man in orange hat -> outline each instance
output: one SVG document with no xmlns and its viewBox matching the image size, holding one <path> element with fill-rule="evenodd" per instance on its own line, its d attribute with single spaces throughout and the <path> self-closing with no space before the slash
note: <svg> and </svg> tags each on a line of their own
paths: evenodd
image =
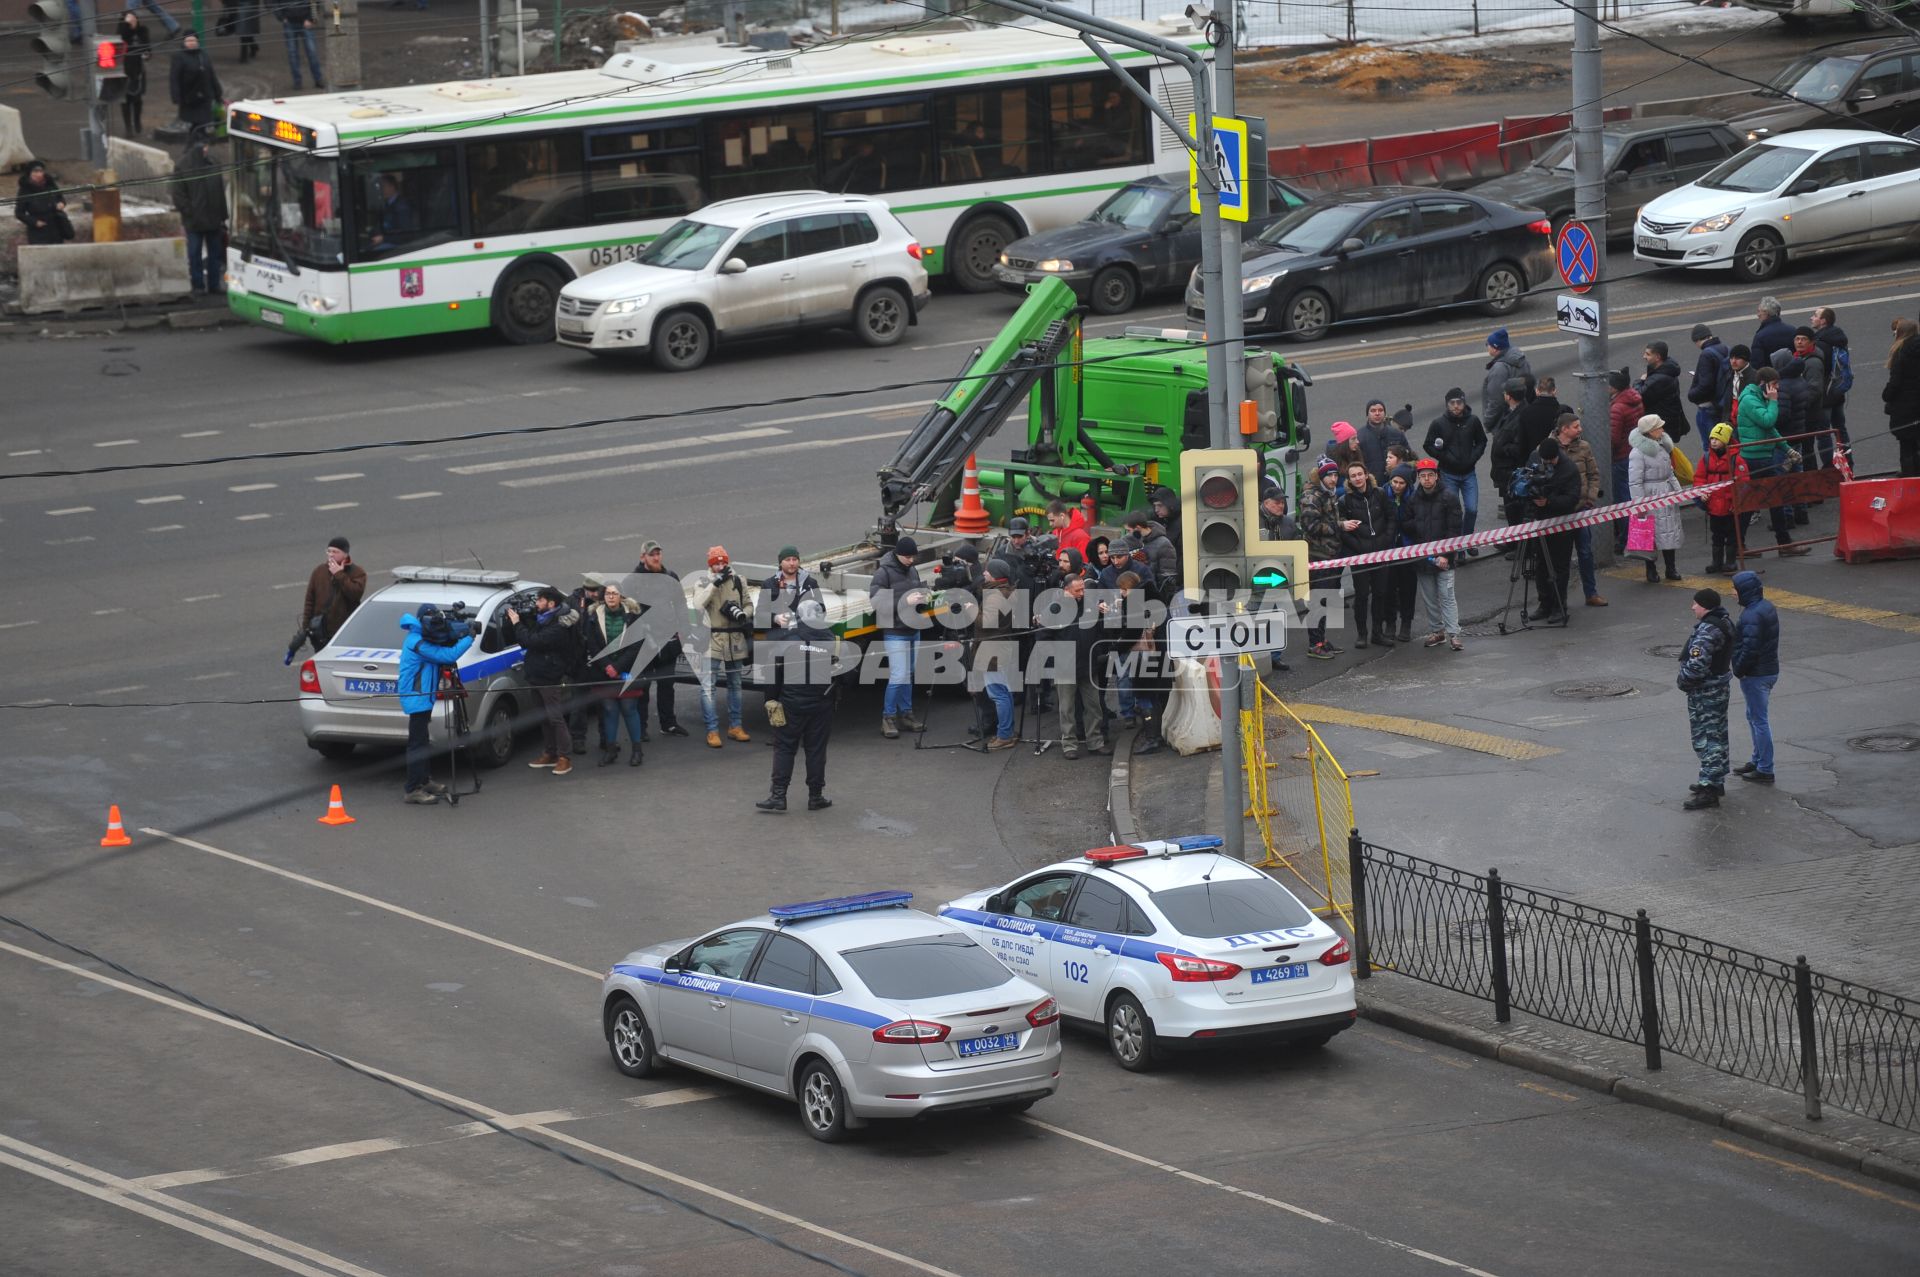
<svg viewBox="0 0 1920 1277">
<path fill-rule="evenodd" d="M 717 749 L 723 745 L 715 696 L 717 682 L 724 677 L 726 683 L 728 719 L 727 738 L 744 744 L 752 739 L 742 726 L 741 692 L 743 672 L 750 650 L 752 615 L 750 598 L 745 581 L 732 569 L 728 552 L 717 544 L 707 550 L 707 578 L 695 585 L 692 604 L 702 611 L 710 634 L 707 651 L 694 666 L 699 677 L 707 746 Z"/>
</svg>

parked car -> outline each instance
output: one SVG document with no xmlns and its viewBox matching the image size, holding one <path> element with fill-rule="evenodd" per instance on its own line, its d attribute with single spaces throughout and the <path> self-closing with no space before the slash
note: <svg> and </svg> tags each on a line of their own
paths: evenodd
<svg viewBox="0 0 1920 1277">
<path fill-rule="evenodd" d="M 1611 238 L 1631 236 L 1637 211 L 1646 201 L 1699 177 L 1745 145 L 1727 124 L 1697 116 L 1663 116 L 1615 121 L 1602 129 L 1603 164 L 1607 185 L 1606 235 Z M 1557 229 L 1575 214 L 1575 178 L 1572 136 L 1568 135 L 1523 169 L 1470 186 L 1472 193 L 1516 206 L 1544 209 Z"/>
<path fill-rule="evenodd" d="M 556 309 L 557 342 L 598 355 L 650 352 L 655 365 L 666 371 L 688 371 L 704 364 L 716 342 L 801 328 L 849 327 L 868 346 L 891 346 L 902 340 L 931 295 L 920 246 L 880 199 L 804 190 L 718 201 L 671 225 L 632 262 L 617 264 L 572 281 L 561 290 Z"/>
<path fill-rule="evenodd" d="M 1898 132 L 1920 124 L 1920 40 L 1905 35 L 1844 41 L 1817 47 L 1776 74 L 1765 89 L 1701 103 L 1696 112 L 1725 121 L 1748 143 L 1802 128 L 1858 128 Z"/>
<path fill-rule="evenodd" d="M 1186 173 L 1156 175 L 1131 182 L 1114 192 L 1083 221 L 1016 240 L 1000 254 L 993 276 L 1003 290 L 1024 296 L 1028 286 L 1049 275 L 1062 280 L 1097 314 L 1116 314 L 1132 309 L 1144 293 L 1182 285 L 1201 259 L 1200 216 L 1190 210 Z M 1278 179 L 1268 179 L 1267 212 L 1246 222 L 1242 237 L 1257 233 L 1289 211 L 1308 203 L 1308 197 Z"/>
<path fill-rule="evenodd" d="M 1662 265 L 1732 270 L 1739 280 L 1758 281 L 1774 277 L 1789 259 L 1877 242 L 1913 238 L 1920 219 L 1920 141 L 1847 129 L 1800 131 L 1754 145 L 1695 182 L 1654 200 L 1641 210 L 1635 233 L 1635 257 Z"/>
<path fill-rule="evenodd" d="M 1901 19 L 1912 19 L 1913 0 L 1875 0 L 1870 6 L 1858 4 L 1855 0 L 1731 0 L 1735 6 L 1777 14 L 1784 24 L 1793 27 L 1805 26 L 1813 18 L 1838 18 L 1851 20 L 1864 30 L 1882 30 L 1894 25 Z"/>
<path fill-rule="evenodd" d="M 1516 208 L 1478 195 L 1412 187 L 1371 187 L 1329 194 L 1287 214 L 1246 244 L 1239 287 L 1247 335 L 1279 333 L 1298 341 L 1319 340 L 1337 320 L 1426 309 L 1461 301 L 1478 300 L 1489 314 L 1512 312 L 1526 293 L 1554 276 L 1551 222 L 1538 210 Z M 1188 321 L 1205 324 L 1200 274 L 1194 271 L 1185 294 Z"/>
</svg>

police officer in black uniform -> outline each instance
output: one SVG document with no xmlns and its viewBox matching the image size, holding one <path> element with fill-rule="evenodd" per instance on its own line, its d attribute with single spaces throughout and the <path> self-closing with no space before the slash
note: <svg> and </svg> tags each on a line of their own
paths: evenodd
<svg viewBox="0 0 1920 1277">
<path fill-rule="evenodd" d="M 824 624 L 825 610 L 817 595 L 806 595 L 793 610 L 774 617 L 775 635 L 756 649 L 756 657 L 771 667 L 756 671 L 756 682 L 771 682 L 772 690 L 767 707 L 775 745 L 769 796 L 755 805 L 762 812 L 784 812 L 797 751 L 804 749 L 808 794 L 807 811 L 818 811 L 833 805 L 824 794 L 826 755 L 837 688 L 833 680 L 836 637 Z"/>
</svg>

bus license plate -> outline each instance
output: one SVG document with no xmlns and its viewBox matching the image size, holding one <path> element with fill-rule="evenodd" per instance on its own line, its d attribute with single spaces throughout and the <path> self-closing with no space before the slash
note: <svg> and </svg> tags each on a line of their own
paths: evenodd
<svg viewBox="0 0 1920 1277">
<path fill-rule="evenodd" d="M 360 678 L 347 678 L 344 684 L 344 690 L 348 693 L 379 695 L 395 695 L 398 681 Z"/>
<path fill-rule="evenodd" d="M 1003 1034 L 958 1041 L 958 1054 L 963 1057 L 974 1056 L 1017 1049 L 1020 1041 L 1018 1034 Z"/>
<path fill-rule="evenodd" d="M 285 316 L 279 311 L 264 307 L 259 312 L 260 319 L 264 323 L 276 326 L 284 326 Z"/>
<path fill-rule="evenodd" d="M 1290 964 L 1264 968 L 1254 969 L 1251 974 L 1253 984 L 1303 978 L 1308 974 L 1308 967 L 1303 964 Z"/>
</svg>

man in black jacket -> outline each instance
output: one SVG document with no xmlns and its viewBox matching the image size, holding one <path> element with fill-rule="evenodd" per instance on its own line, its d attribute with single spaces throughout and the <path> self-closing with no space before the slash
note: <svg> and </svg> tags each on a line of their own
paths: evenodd
<svg viewBox="0 0 1920 1277">
<path fill-rule="evenodd" d="M 677 723 L 674 695 L 674 675 L 682 650 L 678 634 L 684 619 L 684 596 L 680 590 L 678 573 L 664 567 L 663 548 L 656 540 L 643 541 L 640 557 L 634 569 L 635 573 L 661 574 L 676 583 L 672 593 L 680 596 L 682 607 L 678 615 L 665 619 L 670 623 L 664 631 L 675 636 L 665 641 L 643 672 L 652 685 L 650 694 L 655 703 L 660 727 L 664 735 L 685 736 L 688 732 Z M 643 607 L 651 606 L 642 598 Z"/>
<path fill-rule="evenodd" d="M 1444 412 L 1431 422 L 1424 443 L 1426 455 L 1437 462 L 1441 484 L 1459 499 L 1463 514 L 1462 531 L 1467 534 L 1474 530 L 1478 504 L 1477 466 L 1488 445 L 1488 435 L 1479 417 L 1472 412 L 1462 388 L 1451 388 L 1447 391 Z"/>
<path fill-rule="evenodd" d="M 210 131 L 196 128 L 173 177 L 171 199 L 179 214 L 185 234 L 191 291 L 218 295 L 224 292 L 225 240 L 227 217 L 227 199 L 222 166 L 210 154 Z"/>
<path fill-rule="evenodd" d="M 200 46 L 197 34 L 190 29 L 183 35 L 183 49 L 172 57 L 169 76 L 170 99 L 178 109 L 180 121 L 189 125 L 213 125 L 218 114 L 224 91 L 210 57 Z"/>
<path fill-rule="evenodd" d="M 573 768 L 567 753 L 569 737 L 565 714 L 569 694 L 564 682 L 571 671 L 578 640 L 571 630 L 579 615 L 566 605 L 564 596 L 550 585 L 537 591 L 535 615 L 527 616 L 510 607 L 507 614 L 517 643 L 525 650 L 524 670 L 527 680 L 533 687 L 542 705 L 542 754 L 529 764 L 534 768 L 552 768 L 555 775 L 567 775 Z"/>
<path fill-rule="evenodd" d="M 1346 491 L 1340 500 L 1342 554 L 1349 556 L 1390 548 L 1396 543 L 1399 531 L 1392 504 L 1382 489 L 1375 485 L 1363 462 L 1348 466 Z M 1372 642 L 1386 648 L 1394 644 L 1385 627 L 1389 608 L 1387 566 L 1360 566 L 1354 570 L 1354 593 L 1355 649 L 1363 649 Z"/>
<path fill-rule="evenodd" d="M 1528 491 L 1526 519 L 1542 519 L 1573 513 L 1580 505 L 1584 484 L 1580 470 L 1564 455 L 1557 440 L 1549 438 L 1540 444 L 1533 457 L 1546 472 L 1544 479 Z M 1539 603 L 1531 618 L 1565 625 L 1568 619 L 1567 605 L 1574 537 L 1571 529 L 1546 534 L 1533 560 Z"/>
<path fill-rule="evenodd" d="M 784 812 L 796 754 L 804 749 L 809 812 L 833 806 L 824 793 L 826 757 L 835 695 L 834 670 L 835 636 L 824 626 L 825 609 L 816 595 L 803 596 L 794 611 L 783 611 L 774 618 L 775 634 L 757 654 L 770 665 L 770 670 L 756 673 L 756 680 L 765 683 L 771 675 L 772 692 L 766 704 L 775 744 L 769 796 L 755 805 L 761 811 Z"/>
<path fill-rule="evenodd" d="M 1505 384 L 1500 402 L 1486 427 L 1490 439 L 1491 479 L 1496 489 L 1504 498 L 1512 473 L 1523 464 L 1532 450 L 1524 445 L 1526 434 L 1523 413 L 1530 401 L 1530 388 L 1524 379 L 1515 377 Z"/>
<path fill-rule="evenodd" d="M 1416 464 L 1416 483 L 1403 505 L 1402 528 L 1408 543 L 1419 544 L 1442 541 L 1461 535 L 1463 518 L 1459 499 L 1441 483 L 1438 463 L 1432 458 L 1424 458 Z M 1453 650 L 1462 650 L 1454 579 L 1455 554 L 1433 555 L 1416 564 L 1418 588 L 1429 632 L 1424 646 L 1433 647 L 1450 640 Z"/>
<path fill-rule="evenodd" d="M 604 602 L 605 584 L 597 577 L 589 576 L 567 597 L 567 605 L 580 615 L 582 621 L 574 627 L 576 640 L 573 667 L 569 674 L 570 698 L 567 719 L 573 755 L 586 754 L 586 738 L 590 721 L 595 725 L 603 754 L 608 741 L 597 698 L 590 689 L 602 680 L 601 672 L 591 663 L 596 651 L 590 650 L 585 639 L 585 621 L 594 606 Z"/>
<path fill-rule="evenodd" d="M 1668 425 L 1669 434 L 1677 442 L 1688 430 L 1687 418 L 1679 386 L 1682 371 L 1678 362 L 1670 358 L 1668 344 L 1655 339 L 1644 348 L 1645 374 L 1633 386 L 1641 395 L 1645 413 L 1659 415 Z"/>
<path fill-rule="evenodd" d="M 876 626 L 882 637 L 889 674 L 883 700 L 882 735 L 890 739 L 899 738 L 901 725 L 914 732 L 923 731 L 924 723 L 913 715 L 913 674 L 921 627 L 910 623 L 930 596 L 913 567 L 919 549 L 912 537 L 900 536 L 892 547 L 883 550 L 869 583 L 869 592 L 875 611 Z"/>
</svg>

